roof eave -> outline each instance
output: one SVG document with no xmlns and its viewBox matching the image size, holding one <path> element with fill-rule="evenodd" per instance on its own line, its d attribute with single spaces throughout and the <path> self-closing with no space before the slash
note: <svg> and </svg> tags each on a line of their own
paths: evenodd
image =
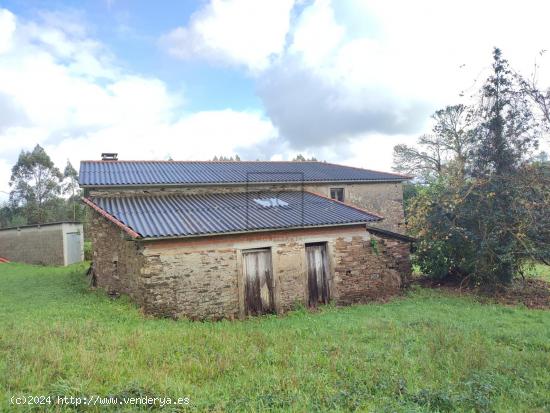
<svg viewBox="0 0 550 413">
<path fill-rule="evenodd" d="M 417 240 L 416 238 L 403 234 L 388 230 L 383 228 L 375 227 L 371 226 L 367 224 L 366 227 L 367 231 L 380 234 L 381 235 L 385 235 L 389 237 L 399 239 L 406 242 L 416 242 Z"/>
<path fill-rule="evenodd" d="M 292 230 L 297 230 L 321 228 L 345 227 L 366 225 L 370 222 L 380 221 L 379 219 L 374 221 L 360 221 L 348 223 L 331 224 L 323 225 L 299 226 L 261 229 L 253 230 L 247 230 L 226 232 L 183 235 L 159 237 L 146 237 L 140 238 L 140 241 L 149 242 L 170 240 L 183 239 L 191 239 L 213 237 L 228 235 L 237 235 L 253 233 L 264 233 L 285 231 Z"/>
</svg>

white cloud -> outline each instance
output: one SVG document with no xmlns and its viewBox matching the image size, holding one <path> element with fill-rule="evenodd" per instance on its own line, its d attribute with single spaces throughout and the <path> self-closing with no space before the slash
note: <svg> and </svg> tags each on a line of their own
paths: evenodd
<svg viewBox="0 0 550 413">
<path fill-rule="evenodd" d="M 305 7 L 290 31 L 288 46 L 276 61 L 258 76 L 258 92 L 269 116 L 292 147 L 300 149 L 330 147 L 335 144 L 348 145 L 367 136 L 414 136 L 423 132 L 429 115 L 442 106 L 462 102 L 474 93 L 489 73 L 493 46 L 498 46 L 516 69 L 528 74 L 533 68 L 535 58 L 547 69 L 550 65 L 550 54 L 539 56 L 540 49 L 550 49 L 550 27 L 546 22 L 550 9 L 550 3 L 531 1 L 519 5 L 509 2 L 467 0 L 454 4 L 431 0 L 418 2 L 361 0 L 314 0 Z M 550 71 L 546 70 L 540 77 L 544 84 L 550 83 Z M 356 20 L 364 21 L 362 25 L 352 24 Z M 465 90 L 465 99 L 459 95 Z"/>
<path fill-rule="evenodd" d="M 550 49 L 550 27 L 546 21 L 550 11 L 550 3 L 528 0 L 519 5 L 515 2 L 467 0 L 450 4 L 435 0 L 424 0 L 415 2 L 395 0 L 314 0 L 303 2 L 292 12 L 290 4 L 280 5 L 282 13 L 255 13 L 252 5 L 243 0 L 226 1 L 211 0 L 192 17 L 189 25 L 176 29 L 165 38 L 172 54 L 187 58 L 200 57 L 247 65 L 258 82 L 258 91 L 269 117 L 294 147 L 321 146 L 342 138 L 348 139 L 368 133 L 400 134 L 419 133 L 429 115 L 437 108 L 460 101 L 460 92 L 473 93 L 479 85 L 474 85 L 475 80 L 483 81 L 489 71 L 492 47 L 500 46 L 514 67 L 524 72 L 531 70 L 540 49 Z M 550 70 L 540 75 L 550 82 Z M 259 7 L 264 7 L 264 2 L 249 0 Z M 288 13 L 299 14 L 291 19 L 289 28 Z"/>
<path fill-rule="evenodd" d="M 329 0 L 320 0 L 315 2 L 304 10 L 299 17 L 292 32 L 292 43 L 289 47 L 289 53 L 296 53 L 301 54 L 305 62 L 313 69 L 317 66 L 324 65 L 344 39 L 346 30 L 344 26 L 336 22 L 333 10 Z"/>
<path fill-rule="evenodd" d="M 48 145 L 46 149 L 51 154 L 78 154 L 78 159 L 98 159 L 101 152 L 118 152 L 121 159 L 165 159 L 169 157 L 180 160 L 210 159 L 217 155 L 234 155 L 238 145 L 246 146 L 267 140 L 277 133 L 272 124 L 257 113 L 228 110 L 196 112 L 179 118 L 174 122 L 168 123 L 155 122 L 142 124 L 138 123 L 132 126 L 124 124 L 116 125 L 82 136 L 66 139 L 57 144 Z M 53 155 L 57 162 L 65 162 L 61 156 Z"/>
<path fill-rule="evenodd" d="M 66 32 L 56 14 L 43 21 L 21 21 L 7 11 L 0 9 L 0 20 L 9 15 L 15 26 L 9 38 L 8 46 L 0 57 L 0 191 L 7 191 L 11 165 L 15 162 L 21 149 L 30 150 L 38 143 L 44 147 L 59 168 L 63 168 L 68 158 L 76 167 L 81 159 L 98 159 L 102 151 L 118 151 L 121 159 L 164 159 L 171 156 L 177 159 L 209 159 L 216 155 L 233 155 L 237 148 L 266 140 L 278 134 L 271 122 L 258 112 L 226 110 L 186 113 L 182 96 L 173 94 L 161 80 L 129 73 L 113 64 L 111 56 L 105 47 L 68 22 Z"/>
<path fill-rule="evenodd" d="M 285 46 L 285 38 L 290 26 L 291 11 L 295 0 L 212 0 L 192 16 L 188 25 L 176 28 L 162 38 L 161 42 L 168 51 L 173 56 L 185 59 L 195 57 L 224 62 L 233 65 L 243 65 L 253 72 L 265 69 L 269 64 L 272 57 L 281 53 Z"/>
<path fill-rule="evenodd" d="M 415 139 L 416 135 L 407 135 L 399 134 L 391 135 L 375 134 L 366 134 L 357 136 L 350 140 L 349 147 L 349 154 L 339 159 L 343 163 L 363 168 L 386 171 L 391 171 L 391 166 L 393 162 L 393 147 L 398 144 L 405 142 L 409 142 Z"/>
<path fill-rule="evenodd" d="M 12 46 L 12 37 L 16 27 L 15 16 L 9 11 L 4 9 L 0 9 L 0 54 L 4 53 L 10 50 Z"/>
</svg>

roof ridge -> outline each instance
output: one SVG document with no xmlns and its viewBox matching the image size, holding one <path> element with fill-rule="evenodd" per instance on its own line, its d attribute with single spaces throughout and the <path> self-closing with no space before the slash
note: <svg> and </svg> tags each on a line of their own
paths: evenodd
<svg viewBox="0 0 550 413">
<path fill-rule="evenodd" d="M 275 194 L 282 193 L 291 193 L 302 192 L 299 190 L 286 189 L 284 190 L 277 190 L 273 191 L 269 190 L 258 191 L 260 190 L 248 191 L 215 192 L 195 193 L 167 192 L 157 193 L 152 194 L 150 193 L 137 194 L 129 192 L 124 194 L 120 193 L 111 193 L 104 195 L 91 195 L 87 198 L 99 198 L 103 199 L 120 198 L 126 198 L 130 197 L 134 198 L 147 197 L 155 197 L 178 196 L 188 197 L 193 196 L 218 195 L 225 195 L 246 194 L 271 193 Z M 303 192 L 307 192 L 316 195 L 315 193 L 304 190 Z"/>
<path fill-rule="evenodd" d="M 242 163 L 294 163 L 298 164 L 303 163 L 312 163 L 329 164 L 328 162 L 322 161 L 317 161 L 305 160 L 307 161 L 277 160 L 272 161 L 264 160 L 241 160 L 237 161 L 225 160 L 99 160 L 82 160 L 79 162 L 110 163 L 144 163 L 151 162 L 174 163 L 237 163 L 235 164 Z M 337 165 L 340 166 L 346 166 L 344 165 Z"/>
</svg>

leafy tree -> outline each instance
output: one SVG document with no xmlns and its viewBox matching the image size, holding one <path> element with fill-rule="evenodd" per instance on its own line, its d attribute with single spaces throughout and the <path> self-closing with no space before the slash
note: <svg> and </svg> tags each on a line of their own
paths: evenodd
<svg viewBox="0 0 550 413">
<path fill-rule="evenodd" d="M 540 164 L 543 164 L 548 163 L 550 158 L 549 159 L 548 153 L 544 152 L 546 151 L 541 151 L 541 152 L 536 155 L 535 154 L 534 161 Z"/>
<path fill-rule="evenodd" d="M 431 181 L 450 171 L 456 172 L 463 176 L 466 165 L 468 154 L 472 141 L 472 117 L 471 108 L 461 105 L 453 105 L 437 111 L 432 117 L 434 124 L 431 134 L 424 135 L 420 137 L 415 147 L 399 144 L 394 147 L 394 171 L 413 175 L 425 181 Z"/>
<path fill-rule="evenodd" d="M 398 172 L 414 175 L 426 181 L 431 180 L 440 176 L 443 170 L 443 157 L 441 143 L 429 135 L 424 135 L 419 138 L 418 143 L 420 149 L 402 144 L 394 146 L 394 170 Z"/>
<path fill-rule="evenodd" d="M 406 216 L 410 209 L 410 205 L 413 200 L 418 196 L 424 186 L 424 185 L 420 183 L 410 182 L 405 181 L 402 186 L 403 188 L 403 205 Z"/>
<path fill-rule="evenodd" d="M 471 109 L 468 119 L 468 128 L 462 138 L 452 131 L 447 137 L 445 129 L 436 131 L 443 141 L 449 142 L 449 137 L 455 136 L 467 144 L 459 150 L 456 146 L 449 149 L 454 156 L 449 163 L 455 168 L 445 168 L 411 200 L 408 216 L 411 231 L 419 240 L 416 256 L 417 262 L 425 273 L 437 277 L 454 276 L 483 285 L 493 285 L 509 282 L 529 260 L 547 261 L 550 257 L 550 218 L 548 212 L 550 205 L 550 180 L 545 163 L 533 163 L 530 158 L 531 151 L 537 147 L 540 130 L 527 95 L 522 92 L 500 50 L 494 49 L 492 72 L 481 89 L 478 102 Z"/>
<path fill-rule="evenodd" d="M 46 223 L 49 217 L 48 211 L 44 206 L 50 201 L 56 199 L 61 192 L 61 185 L 62 175 L 53 163 L 48 155 L 40 145 L 36 145 L 32 152 L 28 151 L 22 151 L 19 156 L 17 163 L 13 166 L 9 184 L 12 189 L 10 193 L 10 200 L 14 206 L 22 206 L 28 224 L 41 223 Z"/>
<path fill-rule="evenodd" d="M 518 73 L 514 74 L 521 88 L 521 93 L 529 98 L 538 110 L 540 117 L 540 121 L 548 132 L 550 132 L 550 87 L 545 89 L 538 86 L 538 65 L 536 64 L 533 72 L 529 78 L 527 78 Z M 548 51 L 543 50 L 539 53 L 541 56 Z"/>
<path fill-rule="evenodd" d="M 21 208 L 13 205 L 5 201 L 0 207 L 0 227 L 12 227 L 16 226 L 25 225 L 27 221 L 21 210 Z"/>
<path fill-rule="evenodd" d="M 63 192 L 66 194 L 70 194 L 70 198 L 69 201 L 72 205 L 72 218 L 74 222 L 76 220 L 76 216 L 77 202 L 79 193 L 78 174 L 76 170 L 72 165 L 68 159 L 67 163 L 63 173 L 63 179 L 64 183 L 63 188 Z"/>
</svg>

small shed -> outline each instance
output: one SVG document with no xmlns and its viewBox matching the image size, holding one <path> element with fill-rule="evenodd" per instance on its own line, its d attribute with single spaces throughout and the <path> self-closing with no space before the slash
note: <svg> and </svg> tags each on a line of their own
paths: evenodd
<svg viewBox="0 0 550 413">
<path fill-rule="evenodd" d="M 27 225 L 0 229 L 0 256 L 14 262 L 20 262 L 32 264 L 51 265 L 63 266 L 83 261 L 84 257 L 83 244 L 83 225 L 79 222 L 57 222 L 38 225 Z"/>
</svg>

